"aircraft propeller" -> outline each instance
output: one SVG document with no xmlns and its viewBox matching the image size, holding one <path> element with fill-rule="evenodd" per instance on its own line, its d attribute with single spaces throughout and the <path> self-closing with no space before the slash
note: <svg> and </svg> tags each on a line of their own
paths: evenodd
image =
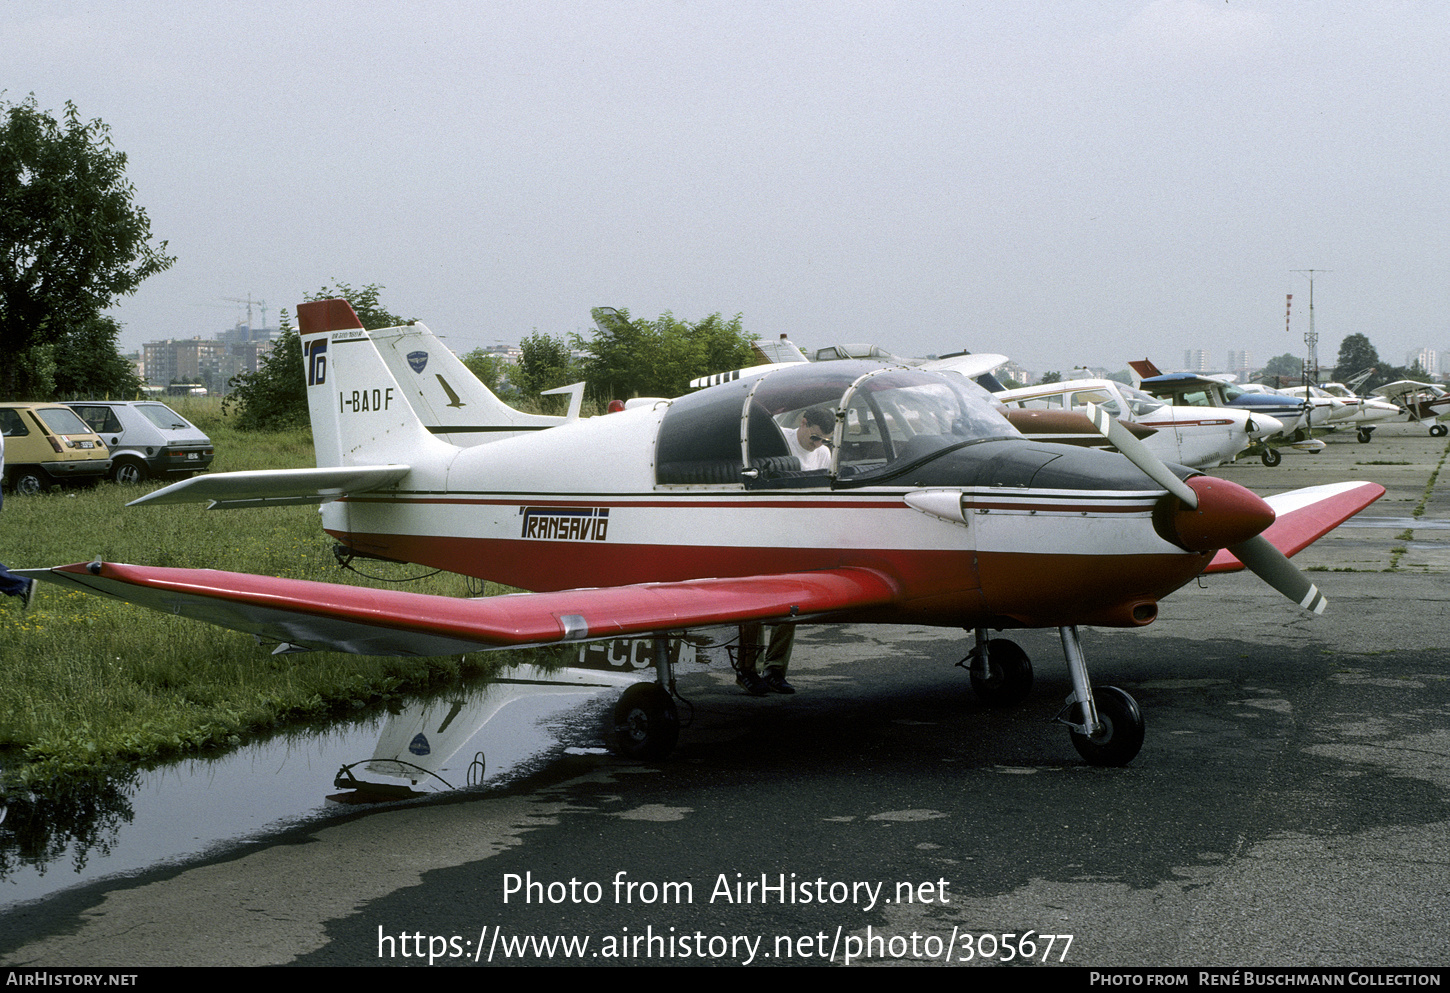
<svg viewBox="0 0 1450 993">
<path fill-rule="evenodd" d="M 1300 606 L 1317 614 L 1323 613 L 1328 601 L 1313 583 L 1261 533 L 1261 526 L 1252 537 L 1211 547 L 1225 547 L 1248 569 L 1273 588 Z M 1186 509 L 1193 511 L 1200 506 L 1200 492 L 1173 473 L 1138 439 L 1106 411 L 1096 405 L 1088 404 L 1087 411 L 1096 428 L 1115 448 L 1155 482 L 1177 498 Z"/>
</svg>

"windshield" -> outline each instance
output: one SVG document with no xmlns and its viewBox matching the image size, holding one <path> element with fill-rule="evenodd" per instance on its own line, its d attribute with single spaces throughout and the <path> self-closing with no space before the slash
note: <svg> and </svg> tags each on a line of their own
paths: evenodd
<svg viewBox="0 0 1450 993">
<path fill-rule="evenodd" d="M 1118 388 L 1123 396 L 1130 410 L 1135 417 L 1141 417 L 1151 414 L 1167 405 L 1163 402 L 1138 389 L 1121 384 Z"/>
<path fill-rule="evenodd" d="M 192 428 L 191 424 L 164 404 L 158 403 L 145 403 L 137 405 L 137 409 L 155 426 L 164 430 Z"/>
<path fill-rule="evenodd" d="M 845 404 L 837 429 L 837 471 L 840 476 L 881 473 L 889 469 L 968 442 L 1019 435 L 984 389 L 954 374 L 938 375 L 902 370 L 882 370 L 860 378 L 843 399 Z"/>
</svg>

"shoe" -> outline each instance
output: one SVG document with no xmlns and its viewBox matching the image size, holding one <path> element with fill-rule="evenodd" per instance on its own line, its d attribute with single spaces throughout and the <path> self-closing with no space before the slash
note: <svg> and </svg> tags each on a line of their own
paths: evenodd
<svg viewBox="0 0 1450 993">
<path fill-rule="evenodd" d="M 24 591 L 21 595 L 22 601 L 22 610 L 28 610 L 34 597 L 36 588 L 36 580 L 30 579 Z"/>
<path fill-rule="evenodd" d="M 748 694 L 754 696 L 765 696 L 768 692 L 767 680 L 763 679 L 755 669 L 744 669 L 737 672 L 737 684 Z"/>
<path fill-rule="evenodd" d="M 797 691 L 787 680 L 783 672 L 777 669 L 768 669 L 762 681 L 766 687 L 777 693 L 784 694 L 793 694 Z"/>
</svg>

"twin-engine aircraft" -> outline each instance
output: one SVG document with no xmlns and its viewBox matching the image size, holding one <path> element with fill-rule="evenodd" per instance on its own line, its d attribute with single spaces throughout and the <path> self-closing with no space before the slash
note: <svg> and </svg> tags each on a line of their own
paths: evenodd
<svg viewBox="0 0 1450 993">
<path fill-rule="evenodd" d="M 1285 559 L 1383 494 L 1372 482 L 1322 486 L 1263 500 L 1239 485 L 1160 462 L 1122 425 L 1097 408 L 1087 408 L 1119 453 L 1038 442 L 1022 437 L 985 393 L 961 375 L 846 361 L 790 364 L 679 397 L 605 416 L 539 422 L 505 414 L 478 381 L 441 388 L 439 369 L 456 376 L 456 360 L 406 344 L 407 353 L 384 360 L 389 341 L 409 339 L 409 329 L 366 332 L 345 300 L 328 300 L 297 308 L 318 468 L 204 475 L 155 491 L 135 503 L 211 502 L 217 508 L 319 502 L 324 530 L 353 553 L 436 567 L 537 592 L 468 600 L 233 573 L 91 562 L 29 574 L 250 633 L 288 650 L 328 649 L 367 654 L 427 655 L 633 636 L 656 639 L 656 680 L 627 690 L 618 707 L 618 745 L 629 755 L 660 758 L 674 747 L 679 727 L 666 640 L 688 632 L 758 621 L 770 624 L 870 622 L 955 626 L 973 631 L 970 682 L 989 704 L 1014 704 L 1030 691 L 1033 669 L 1023 650 L 988 629 L 1057 628 L 1075 687 L 1060 715 L 1078 752 L 1093 765 L 1125 765 L 1141 748 L 1145 725 L 1136 702 L 1119 688 L 1091 688 L 1077 626 L 1142 626 L 1155 620 L 1158 600 L 1205 572 L 1247 567 L 1306 609 L 1322 611 L 1325 598 Z M 785 437 L 817 405 L 834 416 L 830 468 L 804 472 Z M 459 420 L 429 430 L 415 409 L 428 392 Z M 454 445 L 439 438 L 450 431 L 496 438 L 486 444 Z M 481 418 L 466 410 L 471 397 L 485 405 Z"/>
</svg>

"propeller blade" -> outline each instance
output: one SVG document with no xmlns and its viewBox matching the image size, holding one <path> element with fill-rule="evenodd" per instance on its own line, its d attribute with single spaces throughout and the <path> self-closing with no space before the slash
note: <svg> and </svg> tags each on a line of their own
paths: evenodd
<svg viewBox="0 0 1450 993">
<path fill-rule="evenodd" d="M 1262 533 L 1228 549 L 1252 572 L 1273 588 L 1306 609 L 1318 614 L 1324 611 L 1328 600 Z M 1102 434 L 1139 469 L 1178 498 L 1189 509 L 1197 508 L 1199 502 L 1197 494 L 1188 484 L 1171 473 L 1152 452 L 1105 411 L 1093 404 L 1087 404 L 1088 413 L 1098 431 Z"/>
<path fill-rule="evenodd" d="M 1316 614 L 1323 614 L 1328 601 L 1314 584 L 1300 571 L 1266 538 L 1261 534 L 1227 549 L 1242 562 L 1244 566 L 1280 593 Z"/>
<path fill-rule="evenodd" d="M 1198 496 L 1184 481 L 1174 474 L 1138 439 L 1114 417 L 1098 405 L 1088 403 L 1085 409 L 1095 427 L 1115 448 L 1155 482 L 1174 495 L 1190 510 L 1198 506 Z"/>
</svg>

